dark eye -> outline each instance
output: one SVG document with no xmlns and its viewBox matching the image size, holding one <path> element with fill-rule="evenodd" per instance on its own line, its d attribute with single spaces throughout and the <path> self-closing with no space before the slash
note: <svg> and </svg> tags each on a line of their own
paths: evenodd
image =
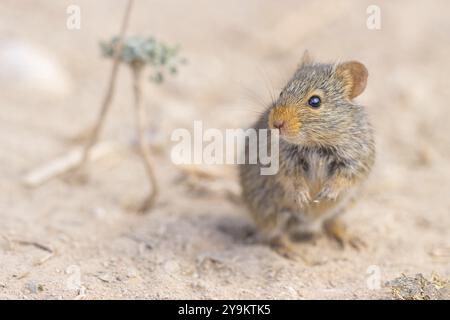
<svg viewBox="0 0 450 320">
<path fill-rule="evenodd" d="M 321 100 L 319 96 L 313 95 L 315 96 L 311 96 L 308 101 L 308 105 L 312 107 L 312 108 L 316 108 L 320 107 L 321 104 Z"/>
</svg>

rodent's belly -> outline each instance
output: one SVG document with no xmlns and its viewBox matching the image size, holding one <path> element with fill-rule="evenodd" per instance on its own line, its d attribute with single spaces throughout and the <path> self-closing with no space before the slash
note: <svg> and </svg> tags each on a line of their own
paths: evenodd
<svg viewBox="0 0 450 320">
<path fill-rule="evenodd" d="M 290 212 L 292 218 L 287 226 L 290 232 L 299 233 L 305 233 L 307 234 L 320 232 L 324 222 L 334 217 L 343 211 L 343 209 L 347 203 L 349 198 L 346 193 L 337 198 L 336 200 L 326 200 L 318 202 L 314 202 L 313 198 L 307 203 L 300 207 L 297 202 Z M 293 205 L 292 201 L 290 205 Z"/>
<path fill-rule="evenodd" d="M 305 206 L 303 212 L 300 213 L 304 215 L 311 221 L 320 220 L 322 220 L 326 218 L 334 211 L 339 207 L 342 201 L 342 199 L 337 199 L 334 201 L 325 201 L 317 202 L 311 201 L 308 206 Z"/>
<path fill-rule="evenodd" d="M 315 179 L 307 178 L 302 176 L 289 183 L 290 187 L 286 187 L 285 192 L 286 197 L 285 200 L 286 206 L 291 208 L 293 216 L 294 214 L 302 224 L 318 224 L 332 217 L 341 210 L 348 200 L 350 192 L 349 190 L 340 195 L 334 200 L 325 200 L 317 201 L 315 200 L 319 192 L 321 191 L 325 184 L 326 180 L 323 176 L 314 176 Z M 302 193 L 306 190 L 309 196 L 309 201 L 301 203 L 301 199 L 305 196 Z"/>
</svg>

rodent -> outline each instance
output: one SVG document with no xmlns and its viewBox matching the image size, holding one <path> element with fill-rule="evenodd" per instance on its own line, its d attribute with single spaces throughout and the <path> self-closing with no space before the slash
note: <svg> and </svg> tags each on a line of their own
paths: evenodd
<svg viewBox="0 0 450 320">
<path fill-rule="evenodd" d="M 282 90 L 278 98 L 261 114 L 253 129 L 278 129 L 280 138 L 279 143 L 279 171 L 273 175 L 260 175 L 260 161 L 255 164 L 244 163 L 239 166 L 239 172 L 243 198 L 260 231 L 277 251 L 287 256 L 292 254 L 292 237 L 308 237 L 322 230 L 343 245 L 350 244 L 358 249 L 364 242 L 350 235 L 338 216 L 357 198 L 358 191 L 373 167 L 375 155 L 375 147 L 373 130 L 364 107 L 354 101 L 366 88 L 368 71 L 362 63 L 355 61 L 332 64 L 314 62 L 306 50 L 294 75 Z M 249 148 L 247 144 L 244 151 L 248 157 Z"/>
</svg>

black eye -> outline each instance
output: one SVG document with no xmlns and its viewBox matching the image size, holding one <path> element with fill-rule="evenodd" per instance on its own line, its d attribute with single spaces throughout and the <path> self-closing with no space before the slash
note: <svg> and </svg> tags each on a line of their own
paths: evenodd
<svg viewBox="0 0 450 320">
<path fill-rule="evenodd" d="M 320 107 L 321 103 L 321 100 L 319 96 L 313 95 L 315 96 L 311 96 L 308 101 L 309 106 L 313 107 L 311 108 L 316 108 Z"/>
</svg>

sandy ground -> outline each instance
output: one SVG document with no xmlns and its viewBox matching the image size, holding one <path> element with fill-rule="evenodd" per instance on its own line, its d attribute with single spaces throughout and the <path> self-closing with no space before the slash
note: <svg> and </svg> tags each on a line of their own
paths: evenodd
<svg viewBox="0 0 450 320">
<path fill-rule="evenodd" d="M 75 298 L 102 299 L 238 298 L 301 299 L 388 299 L 392 296 L 383 283 L 402 274 L 422 273 L 428 277 L 433 271 L 450 278 L 450 138 L 448 126 L 450 119 L 448 76 L 450 70 L 449 1 L 435 1 L 432 8 L 425 1 L 379 1 L 382 15 L 381 30 L 368 30 L 366 9 L 373 1 L 169 1 L 137 1 L 130 26 L 130 33 L 142 35 L 152 34 L 167 41 L 180 43 L 189 62 L 179 75 L 158 88 L 148 83 L 145 92 L 150 124 L 163 138 L 162 151 L 153 152 L 163 193 L 156 207 L 149 215 L 141 216 L 126 209 L 126 203 L 139 201 L 148 188 L 137 154 L 127 150 L 89 165 L 89 182 L 82 184 L 65 179 L 56 179 L 37 189 L 27 189 L 20 182 L 25 173 L 72 148 L 69 139 L 90 126 L 97 112 L 106 84 L 111 63 L 99 57 L 98 41 L 117 33 L 125 2 L 101 0 L 45 1 L 5 1 L 0 2 L 0 38 L 2 43 L 19 40 L 46 51 L 68 76 L 64 83 L 48 83 L 49 88 L 19 86 L 10 79 L 2 79 L 0 94 L 0 299 L 71 299 Z M 371 73 L 367 90 L 358 100 L 367 107 L 375 128 L 378 154 L 374 171 L 360 201 L 344 216 L 350 228 L 369 245 L 361 253 L 349 248 L 342 250 L 325 238 L 300 244 L 315 264 L 309 265 L 284 259 L 256 240 L 253 226 L 242 204 L 224 195 L 220 186 L 236 182 L 233 167 L 221 168 L 225 177 L 205 184 L 209 190 L 195 191 L 179 181 L 181 171 L 170 162 L 168 137 L 174 127 L 192 128 L 193 120 L 203 120 L 205 127 L 230 128 L 249 126 L 273 95 L 277 94 L 306 48 L 320 61 L 356 59 L 365 63 Z M 122 68 L 115 99 L 102 140 L 134 141 L 129 72 Z M 81 30 L 66 29 L 66 6 L 77 3 L 81 9 Z M 53 254 L 34 246 L 24 245 L 19 241 L 33 241 L 52 248 Z M 373 276 L 380 278 L 381 288 L 372 291 Z M 207 184 L 219 185 L 219 191 L 211 191 Z"/>
</svg>

